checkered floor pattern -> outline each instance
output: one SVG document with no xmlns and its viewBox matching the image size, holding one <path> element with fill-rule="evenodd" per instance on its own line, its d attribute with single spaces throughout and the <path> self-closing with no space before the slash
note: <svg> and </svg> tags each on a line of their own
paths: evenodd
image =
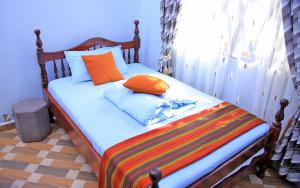
<svg viewBox="0 0 300 188">
<path fill-rule="evenodd" d="M 29 188 L 47 188 L 68 187 L 81 188 L 79 187 L 89 188 L 93 188 L 97 187 L 97 178 L 91 170 L 91 167 L 87 164 L 82 156 L 78 152 L 63 129 L 53 126 L 53 131 L 48 137 L 41 142 L 29 143 L 23 143 L 19 138 L 15 129 L 0 132 L 0 188 L 16 188 L 20 187 Z M 277 187 L 293 187 L 292 185 L 279 178 L 274 171 L 268 171 L 266 177 L 262 180 L 251 174 L 234 186 L 237 187 L 247 187 L 251 188 L 262 187 L 268 188 Z"/>
</svg>

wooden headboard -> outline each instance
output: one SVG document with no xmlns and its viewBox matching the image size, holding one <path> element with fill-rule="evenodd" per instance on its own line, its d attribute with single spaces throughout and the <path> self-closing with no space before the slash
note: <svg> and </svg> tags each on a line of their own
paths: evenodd
<svg viewBox="0 0 300 188">
<path fill-rule="evenodd" d="M 57 79 L 61 77 L 71 76 L 71 71 L 65 59 L 64 51 L 77 51 L 92 50 L 106 46 L 114 46 L 121 45 L 122 47 L 124 60 L 131 64 L 132 57 L 131 56 L 131 50 L 134 50 L 133 62 L 138 64 L 139 60 L 139 50 L 140 46 L 139 27 L 138 29 L 139 21 L 135 19 L 134 24 L 135 25 L 134 32 L 134 36 L 133 40 L 125 42 L 117 42 L 109 40 L 104 38 L 98 37 L 89 39 L 85 41 L 79 45 L 68 49 L 54 52 L 44 52 L 42 44 L 43 44 L 40 36 L 41 32 L 38 28 L 34 32 L 36 36 L 36 40 L 37 52 L 38 63 L 41 69 L 41 75 L 43 88 L 47 88 L 49 79 L 48 78 L 48 73 L 46 68 L 46 64 L 53 63 L 53 67 L 54 79 Z"/>
</svg>

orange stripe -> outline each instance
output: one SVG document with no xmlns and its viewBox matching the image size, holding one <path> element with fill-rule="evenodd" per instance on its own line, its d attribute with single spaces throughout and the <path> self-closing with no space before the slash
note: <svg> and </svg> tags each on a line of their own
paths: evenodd
<svg viewBox="0 0 300 188">
<path fill-rule="evenodd" d="M 216 150 L 220 146 L 224 145 L 224 143 L 228 143 L 227 142 L 236 138 L 240 135 L 251 129 L 256 125 L 257 125 L 257 120 L 255 119 L 253 119 L 244 124 L 242 124 L 242 126 L 237 129 L 233 130 L 233 131 L 226 134 L 216 139 L 211 142 L 204 145 L 204 147 L 209 145 L 210 147 L 206 150 L 200 149 L 198 149 L 203 151 L 200 151 L 205 153 L 205 155 L 206 155 L 212 151 Z M 172 162 L 161 167 L 165 171 L 167 172 L 166 168 L 174 168 L 174 163 L 183 164 L 180 162 L 176 162 L 182 159 L 184 157 L 176 159 Z M 189 158 L 192 160 L 193 160 L 193 158 Z M 194 152 L 197 153 L 197 150 Z M 259 121 L 260 123 L 262 122 L 260 121 Z"/>
<path fill-rule="evenodd" d="M 215 120 L 207 123 L 208 126 L 203 129 L 199 128 L 198 130 L 191 132 L 191 134 L 176 139 L 176 142 L 168 143 L 156 149 L 156 148 L 153 149 L 144 153 L 144 151 L 131 157 L 131 159 L 122 161 L 121 164 L 119 163 L 117 169 L 124 169 L 123 173 L 117 173 L 116 179 L 112 178 L 116 180 L 115 182 L 119 182 L 123 183 L 125 177 L 123 176 L 122 180 L 120 181 L 119 177 L 124 174 L 128 174 L 130 170 L 131 171 L 134 170 L 137 166 L 142 165 L 154 159 L 154 158 L 158 158 L 179 148 L 187 145 L 191 143 L 195 140 L 208 134 L 216 130 L 217 129 L 221 128 L 218 124 L 214 124 Z M 240 117 L 245 114 L 246 114 L 246 112 L 238 110 L 235 114 L 236 110 L 224 117 L 224 120 L 226 120 L 234 115 L 236 118 Z M 236 119 L 232 119 L 229 121 L 227 121 L 227 125 L 228 124 L 235 120 Z M 220 122 L 223 119 L 219 119 Z M 214 126 L 209 126 L 209 125 L 213 125 Z"/>
<path fill-rule="evenodd" d="M 224 120 L 222 121 L 229 119 L 234 113 L 234 116 L 239 117 L 246 113 L 242 111 L 238 111 L 234 110 L 235 111 L 230 111 L 229 114 L 225 114 L 223 117 L 217 117 L 221 119 L 215 119 L 209 122 L 208 122 L 194 131 L 193 130 L 182 135 L 178 135 L 181 137 L 177 137 L 157 145 L 146 150 L 143 150 L 136 154 L 124 160 L 117 164 L 116 169 L 124 169 L 125 174 L 126 174 L 137 166 L 137 165 L 141 165 L 146 163 L 153 159 L 153 158 L 157 158 L 167 153 L 185 145 L 187 145 L 200 137 L 199 135 L 204 136 L 218 128 L 218 124 L 214 124 L 217 120 L 221 121 Z M 123 173 L 118 173 L 116 170 L 113 174 L 112 179 L 115 179 L 117 183 L 118 182 L 123 182 L 124 179 L 120 180 L 120 176 L 124 174 Z M 176 142 L 172 142 L 172 141 L 176 139 Z M 140 162 L 143 161 L 143 163 Z"/>
<path fill-rule="evenodd" d="M 203 112 L 198 113 L 186 118 L 187 119 L 190 121 L 182 125 L 183 120 L 179 120 L 175 122 L 174 122 L 170 124 L 175 124 L 176 122 L 181 124 L 179 128 L 178 126 L 170 127 L 168 126 L 163 128 L 166 130 L 161 129 L 159 130 L 165 131 L 162 133 L 173 131 L 171 130 L 177 129 L 183 127 L 196 120 L 202 118 L 205 114 L 206 116 L 210 114 L 211 114 L 217 110 L 224 108 L 229 105 L 228 103 L 224 103 L 217 106 L 217 107 L 221 108 L 219 109 L 214 108 L 209 110 L 203 110 L 206 112 L 211 112 L 209 113 L 201 113 Z M 110 158 L 111 159 L 123 151 L 129 147 L 127 146 L 133 147 L 138 144 L 139 144 L 139 142 L 133 143 L 131 142 L 132 145 L 125 143 L 127 140 L 121 143 L 122 148 L 123 147 L 122 149 L 115 147 L 114 148 L 114 152 Z M 147 133 L 150 139 L 152 139 L 162 134 L 155 135 L 158 132 L 150 131 Z M 103 167 L 106 169 L 108 164 L 110 160 L 105 160 L 106 158 L 101 160 L 107 164 Z M 142 142 L 146 142 L 147 141 L 146 138 L 143 138 L 143 135 L 139 135 L 138 137 L 145 139 L 140 141 Z M 152 132 L 154 135 L 152 135 L 148 133 Z M 199 114 L 202 116 L 197 116 L 195 115 Z M 129 141 L 135 140 L 135 139 L 130 138 L 133 139 Z M 108 155 L 105 156 L 109 156 L 109 152 Z M 218 117 L 221 118 L 222 116 Z M 103 174 L 104 172 L 100 173 Z M 227 112 L 230 113 L 230 112 L 231 111 Z M 101 174 L 100 178 L 102 176 Z M 224 115 L 226 115 L 225 113 Z M 162 144 L 164 144 L 163 142 Z M 120 145 L 119 146 L 120 148 Z"/>
<path fill-rule="evenodd" d="M 172 161 L 172 162 L 160 167 L 161 172 L 163 173 L 163 177 L 167 176 L 168 175 L 176 170 L 181 168 L 209 154 L 213 151 L 214 151 L 230 141 L 236 138 L 240 135 L 246 132 L 254 127 L 258 124 L 264 123 L 262 122 L 264 121 L 257 119 L 252 119 L 252 120 L 244 124 L 242 124 L 242 126 L 235 130 L 226 134 L 212 142 L 208 143 L 201 147 L 196 150 L 195 150 L 190 153 Z M 150 175 L 146 174 L 142 176 L 135 182 L 133 187 L 145 187 L 151 183 L 151 181 L 148 176 Z M 220 139 L 225 138 L 222 140 Z"/>
<path fill-rule="evenodd" d="M 137 136 L 133 139 L 131 138 L 108 149 L 108 154 L 115 155 L 122 152 L 129 146 L 133 147 L 136 145 L 140 144 L 141 142 L 145 142 L 149 139 L 153 138 L 153 134 L 156 137 L 161 136 L 161 135 L 171 131 L 171 130 L 178 129 L 178 124 L 182 127 L 181 123 L 185 123 L 183 124 L 186 125 L 206 115 L 208 115 L 215 112 L 216 108 L 219 110 L 231 104 L 225 102 L 218 105 L 214 108 L 210 108 L 208 109 L 184 118 L 170 123 L 165 126 L 163 126 L 154 130 L 149 131 L 143 134 Z"/>
<path fill-rule="evenodd" d="M 212 129 L 218 128 L 218 125 L 213 123 L 218 120 L 220 121 L 224 121 L 228 119 L 229 117 L 227 116 L 232 116 L 233 114 L 236 116 L 240 116 L 244 114 L 246 113 L 239 111 L 232 111 L 228 113 L 230 114 L 224 114 L 223 116 L 217 117 L 221 119 L 215 119 L 212 121 L 206 123 L 193 130 L 189 131 L 185 133 L 172 138 L 172 139 L 166 141 L 145 150 L 139 151 L 146 154 L 144 155 L 146 156 L 152 153 L 152 150 L 156 150 L 157 149 L 167 147 L 174 142 L 171 142 L 176 139 L 176 145 L 180 145 L 181 142 L 185 143 L 187 138 L 191 138 L 192 135 L 193 137 L 194 132 L 197 131 L 196 133 L 200 132 L 203 134 L 205 134 L 204 130 L 205 131 L 214 130 Z M 123 161 L 125 162 L 135 156 L 132 156 Z M 145 156 L 142 156 L 143 160 L 144 159 L 143 157 Z M 138 155 L 138 153 L 135 154 Z M 133 159 L 136 160 L 136 159 L 137 158 Z M 243 114 L 241 114 L 242 112 Z M 197 136 L 199 136 L 198 134 Z M 146 153 L 147 152 L 149 153 Z"/>
<path fill-rule="evenodd" d="M 129 139 L 108 149 L 105 153 L 102 159 L 99 172 L 100 174 L 100 180 L 99 187 L 107 187 L 107 181 L 110 181 L 113 187 L 119 187 L 125 185 L 125 176 L 136 169 L 135 173 L 143 169 L 137 169 L 140 166 L 156 159 L 156 163 L 159 157 L 161 157 L 165 154 L 175 151 L 216 130 L 236 120 L 236 119 L 244 114 L 248 114 L 249 113 L 241 109 L 235 109 L 228 112 L 203 124 L 198 128 L 194 128 L 191 130 L 155 145 L 155 146 L 148 148 L 139 150 L 133 155 L 117 163 L 116 168 L 112 172 L 111 179 L 106 179 L 105 170 L 109 168 L 110 161 L 115 156 L 120 154 L 130 147 L 131 148 L 144 143 L 151 139 L 156 138 L 173 130 L 181 128 L 188 125 L 194 121 L 210 114 L 216 113 L 216 111 L 232 104 L 230 104 L 225 102 L 208 109 L 166 125 L 161 128 L 156 129 Z M 164 164 L 161 163 L 160 169 L 164 177 L 173 172 L 210 153 L 245 132 L 263 122 L 262 120 L 255 118 L 244 123 L 243 124 L 220 137 L 205 144 L 196 149 L 194 144 L 194 150 L 189 153 L 186 149 L 183 154 L 183 155 L 175 159 L 171 162 Z M 147 186 L 150 185 L 151 181 L 148 174 L 141 176 L 134 182 L 133 187 Z M 138 174 L 132 174 L 133 177 Z M 164 161 L 168 160 L 166 157 Z"/>
</svg>

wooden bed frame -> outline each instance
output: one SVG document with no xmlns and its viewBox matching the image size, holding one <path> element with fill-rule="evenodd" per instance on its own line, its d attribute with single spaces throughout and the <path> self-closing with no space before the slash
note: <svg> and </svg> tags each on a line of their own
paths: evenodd
<svg viewBox="0 0 300 188">
<path fill-rule="evenodd" d="M 281 129 L 281 122 L 284 118 L 284 109 L 288 104 L 288 100 L 282 99 L 280 102 L 280 108 L 275 116 L 275 120 L 270 127 L 270 131 L 237 154 L 214 170 L 205 176 L 192 183 L 189 187 L 210 187 L 214 185 L 219 181 L 218 186 L 223 187 L 231 185 L 242 177 L 250 173 L 256 173 L 258 177 L 262 178 L 264 177 L 264 173 L 268 166 L 277 140 Z M 64 50 L 53 52 L 44 52 L 40 35 L 40 30 L 34 30 L 36 37 L 37 55 L 38 63 L 41 69 L 41 74 L 43 90 L 49 103 L 49 112 L 51 119 L 55 116 L 60 125 L 64 128 L 72 141 L 76 147 L 90 165 L 97 176 L 101 159 L 101 155 L 98 154 L 90 142 L 80 130 L 69 116 L 48 91 L 47 89 L 48 83 L 46 64 L 50 62 L 53 62 L 54 79 L 67 76 L 67 72 L 71 75 L 70 69 L 67 70 L 65 62 Z M 111 46 L 122 45 L 123 57 L 129 64 L 132 61 L 131 52 L 133 49 L 133 62 L 138 64 L 139 60 L 140 37 L 139 36 L 139 21 L 135 20 L 134 38 L 130 41 L 124 42 L 116 42 L 99 37 L 90 39 L 75 47 L 68 49 L 70 51 L 76 51 L 89 50 L 104 46 Z M 249 166 L 241 168 L 240 170 L 228 177 L 220 181 L 223 178 L 241 164 L 252 156 L 262 148 L 266 149 L 264 153 L 254 158 Z M 161 173 L 158 169 L 154 169 L 149 172 L 149 175 L 152 181 L 152 187 L 157 188 L 161 177 Z"/>
</svg>

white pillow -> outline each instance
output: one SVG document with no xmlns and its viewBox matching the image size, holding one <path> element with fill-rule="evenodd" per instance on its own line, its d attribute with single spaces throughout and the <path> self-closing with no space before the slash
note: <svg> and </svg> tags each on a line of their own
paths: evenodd
<svg viewBox="0 0 300 188">
<path fill-rule="evenodd" d="M 116 65 L 118 69 L 122 74 L 126 74 L 128 71 L 128 67 L 124 59 L 123 58 L 121 47 L 122 46 L 118 45 L 120 46 L 108 47 L 110 49 L 103 53 L 107 53 L 108 51 L 112 51 L 115 62 Z"/>
<path fill-rule="evenodd" d="M 95 55 L 102 54 L 106 53 L 110 51 L 113 53 L 113 56 L 117 67 L 119 71 L 123 74 L 127 73 L 128 72 L 128 68 L 126 63 L 123 58 L 121 48 L 121 46 L 117 46 L 113 47 L 105 47 L 101 48 L 91 51 L 65 51 L 64 53 L 67 61 L 70 67 L 72 74 L 72 80 L 74 83 L 78 83 L 92 80 L 86 68 L 84 61 L 83 61 L 81 56 L 86 55 Z"/>
</svg>

